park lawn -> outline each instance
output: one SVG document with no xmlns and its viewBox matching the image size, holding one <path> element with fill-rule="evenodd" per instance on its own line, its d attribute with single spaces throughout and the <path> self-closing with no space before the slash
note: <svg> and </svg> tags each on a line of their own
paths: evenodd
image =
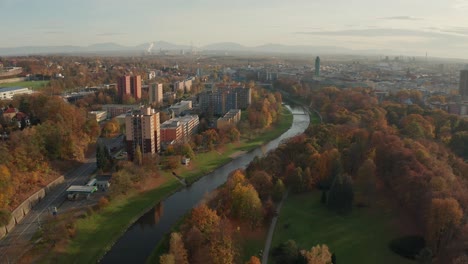
<svg viewBox="0 0 468 264">
<path fill-rule="evenodd" d="M 388 247 L 389 241 L 400 236 L 393 222 L 395 214 L 389 206 L 385 206 L 385 201 L 377 201 L 372 208 L 354 208 L 351 214 L 344 216 L 339 215 L 330 211 L 320 203 L 321 192 L 315 192 L 296 195 L 290 195 L 284 203 L 277 223 L 270 252 L 281 243 L 291 239 L 295 240 L 300 248 L 309 250 L 313 246 L 320 244 L 325 244 L 329 246 L 331 252 L 336 254 L 337 263 L 348 263 L 373 264 L 378 263 L 387 264 L 400 263 L 398 264 L 414 263 L 395 254 Z M 274 263 L 273 259 L 270 254 L 269 263 Z"/>
<path fill-rule="evenodd" d="M 17 86 L 21 87 L 25 87 L 30 88 L 34 90 L 37 90 L 45 87 L 49 82 L 50 81 L 24 81 L 20 82 L 6 83 L 2 83 L 0 84 L 0 88 L 3 87 L 17 87 Z"/>
<path fill-rule="evenodd" d="M 243 228 L 244 233 L 241 231 L 241 258 L 242 264 L 246 262 L 253 256 L 257 256 L 261 260 L 262 257 L 258 254 L 264 249 L 268 231 L 269 225 L 267 225 L 259 228 L 254 231 L 251 231 L 250 228 Z"/>
<path fill-rule="evenodd" d="M 181 188 L 180 184 L 174 177 L 162 176 L 167 179 L 162 185 L 155 189 L 142 193 L 136 193 L 129 197 L 125 197 L 112 201 L 109 206 L 99 212 L 85 218 L 76 221 L 76 227 L 77 233 L 76 237 L 71 240 L 64 253 L 54 256 L 50 256 L 43 261 L 47 263 L 95 263 L 109 250 L 111 246 L 127 229 L 130 225 L 159 201 L 165 198 L 169 194 Z"/>
</svg>

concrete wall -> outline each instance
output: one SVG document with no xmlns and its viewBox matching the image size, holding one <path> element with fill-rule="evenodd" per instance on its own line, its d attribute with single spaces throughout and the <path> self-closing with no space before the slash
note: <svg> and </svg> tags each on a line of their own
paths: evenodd
<svg viewBox="0 0 468 264">
<path fill-rule="evenodd" d="M 26 80 L 26 78 L 24 77 L 20 77 L 22 78 L 12 78 L 8 79 L 0 80 L 0 84 L 6 83 L 21 82 Z"/>
<path fill-rule="evenodd" d="M 49 184 L 32 195 L 21 204 L 17 208 L 11 212 L 12 218 L 7 226 L 3 227 L 0 227 L 0 239 L 2 238 L 13 229 L 15 225 L 19 224 L 21 221 L 40 200 L 42 200 L 49 191 L 58 185 L 64 182 L 64 178 L 65 177 L 61 176 Z"/>
</svg>

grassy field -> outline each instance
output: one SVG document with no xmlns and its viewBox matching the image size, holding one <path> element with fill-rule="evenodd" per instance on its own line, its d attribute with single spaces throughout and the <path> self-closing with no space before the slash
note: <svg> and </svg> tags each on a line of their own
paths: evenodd
<svg viewBox="0 0 468 264">
<path fill-rule="evenodd" d="M 68 246 L 65 253 L 54 256 L 50 256 L 44 260 L 44 263 L 94 263 L 111 247 L 112 243 L 116 241 L 133 221 L 137 220 L 139 216 L 154 206 L 156 202 L 161 200 L 169 194 L 175 191 L 181 187 L 180 183 L 172 177 L 167 177 L 166 182 L 162 184 L 159 188 L 140 194 L 127 197 L 114 201 L 100 213 L 96 213 L 86 218 L 77 220 L 76 224 L 77 234 Z"/>
<path fill-rule="evenodd" d="M 48 81 L 24 81 L 20 82 L 6 83 L 2 83 L 0 84 L 0 88 L 3 87 L 13 87 L 17 86 L 31 88 L 31 89 L 36 90 L 43 88 L 50 82 Z"/>
<path fill-rule="evenodd" d="M 355 208 L 351 214 L 345 216 L 341 216 L 326 209 L 320 202 L 320 191 L 311 193 L 289 196 L 282 207 L 272 242 L 272 249 L 281 243 L 291 239 L 295 240 L 300 248 L 309 249 L 318 244 L 327 244 L 332 252 L 336 254 L 338 263 L 383 264 L 397 264 L 414 263 L 395 254 L 388 247 L 389 241 L 399 236 L 396 228 L 392 223 L 395 213 L 381 202 L 377 202 L 372 208 Z M 274 263 L 271 255 L 268 263 Z"/>
</svg>

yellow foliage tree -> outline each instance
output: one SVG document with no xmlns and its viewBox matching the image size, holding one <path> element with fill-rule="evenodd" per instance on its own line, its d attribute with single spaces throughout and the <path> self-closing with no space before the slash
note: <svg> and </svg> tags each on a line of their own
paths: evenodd
<svg viewBox="0 0 468 264">
<path fill-rule="evenodd" d="M 461 223 L 463 216 L 463 211 L 458 202 L 458 201 L 452 198 L 433 198 L 431 204 L 431 208 L 430 208 L 427 226 L 427 237 L 430 244 L 432 246 L 433 252 L 437 254 L 442 247 L 443 247 L 450 241 L 454 234 L 456 229 L 458 228 Z"/>
<path fill-rule="evenodd" d="M 332 254 L 331 254 L 327 245 L 318 245 L 313 247 L 312 247 L 310 251 L 302 250 L 301 253 L 306 259 L 307 260 L 307 264 L 331 264 L 332 262 Z"/>
</svg>

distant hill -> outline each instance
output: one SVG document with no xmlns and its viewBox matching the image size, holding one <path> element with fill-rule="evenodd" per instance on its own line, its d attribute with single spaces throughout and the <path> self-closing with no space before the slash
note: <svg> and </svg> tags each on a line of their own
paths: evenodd
<svg viewBox="0 0 468 264">
<path fill-rule="evenodd" d="M 70 45 L 62 46 L 29 46 L 5 48 L 0 48 L 0 55 L 4 56 L 15 55 L 46 54 L 65 54 L 69 53 L 78 54 L 94 53 L 107 54 L 111 53 L 114 54 L 144 52 L 148 50 L 152 46 L 151 50 L 153 54 L 157 54 L 160 50 L 164 51 L 171 50 L 188 50 L 192 48 L 188 45 L 180 45 L 163 41 L 149 42 L 134 46 L 125 46 L 110 42 L 108 43 L 99 43 L 87 46 L 74 46 Z M 386 50 L 353 50 L 341 47 L 325 46 L 295 45 L 268 44 L 252 47 L 244 46 L 238 43 L 230 42 L 222 42 L 204 46 L 196 49 L 206 52 L 226 52 L 241 53 L 245 52 L 252 53 L 285 53 L 308 54 L 354 54 L 365 55 L 388 54 L 393 52 Z"/>
</svg>

